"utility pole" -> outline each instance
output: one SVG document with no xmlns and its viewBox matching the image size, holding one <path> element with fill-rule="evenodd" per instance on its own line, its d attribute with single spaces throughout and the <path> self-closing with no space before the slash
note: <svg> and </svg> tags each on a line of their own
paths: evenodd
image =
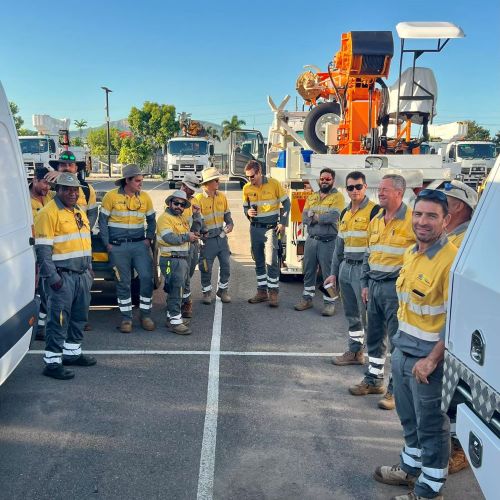
<svg viewBox="0 0 500 500">
<path fill-rule="evenodd" d="M 109 105 L 108 94 L 113 91 L 104 86 L 100 87 L 105 91 L 106 101 L 106 111 L 107 133 L 107 140 L 108 162 L 108 174 L 110 178 L 111 176 L 111 156 L 110 133 L 110 124 L 109 109 Z"/>
</svg>

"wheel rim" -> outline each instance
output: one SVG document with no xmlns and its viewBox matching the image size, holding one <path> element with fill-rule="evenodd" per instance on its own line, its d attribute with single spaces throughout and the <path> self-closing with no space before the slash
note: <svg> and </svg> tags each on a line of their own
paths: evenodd
<svg viewBox="0 0 500 500">
<path fill-rule="evenodd" d="M 317 137 L 323 142 L 325 142 L 325 138 L 326 126 L 328 123 L 339 124 L 340 122 L 340 118 L 338 114 L 332 113 L 326 113 L 319 118 L 316 123 L 315 128 L 315 132 Z"/>
</svg>

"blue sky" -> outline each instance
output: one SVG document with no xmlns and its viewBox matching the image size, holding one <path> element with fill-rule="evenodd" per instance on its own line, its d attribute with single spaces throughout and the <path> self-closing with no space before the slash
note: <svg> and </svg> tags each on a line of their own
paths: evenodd
<svg viewBox="0 0 500 500">
<path fill-rule="evenodd" d="M 2 28 L 0 32 L 0 79 L 9 98 L 18 104 L 27 127 L 31 127 L 31 114 L 49 114 L 57 118 L 86 119 L 91 127 L 104 123 L 104 93 L 100 87 L 104 84 L 113 90 L 110 99 L 111 119 L 126 118 L 132 105 L 140 107 L 145 100 L 175 105 L 178 111 L 192 112 L 193 117 L 218 123 L 234 114 L 246 120 L 248 126 L 266 131 L 272 117 L 265 96 L 270 95 L 278 102 L 288 93 L 295 103 L 295 81 L 304 64 L 314 64 L 325 69 L 339 47 L 341 32 L 356 30 L 394 30 L 395 49 L 400 50 L 394 27 L 399 21 L 450 21 L 460 25 L 466 34 L 466 39 L 452 40 L 442 53 L 423 56 L 421 65 L 434 69 L 439 89 L 436 123 L 467 119 L 475 120 L 495 133 L 500 129 L 500 59 L 498 55 L 500 36 L 500 1 L 441 0 L 412 2 L 392 1 L 294 1 L 195 1 L 185 2 L 116 0 L 76 2 L 30 1 L 2 2 Z M 398 59 L 394 56 L 389 83 L 397 76 Z"/>
</svg>

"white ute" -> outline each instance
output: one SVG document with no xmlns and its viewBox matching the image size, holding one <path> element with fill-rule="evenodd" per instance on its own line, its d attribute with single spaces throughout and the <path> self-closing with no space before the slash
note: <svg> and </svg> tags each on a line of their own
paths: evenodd
<svg viewBox="0 0 500 500">
<path fill-rule="evenodd" d="M 497 481 L 500 461 L 500 263 L 500 233 L 499 226 L 500 204 L 500 158 L 498 158 L 490 174 L 487 184 L 451 270 L 450 292 L 446 339 L 445 361 L 442 405 L 445 412 L 452 405 L 457 407 L 456 432 L 486 499 L 499 498 Z"/>
<path fill-rule="evenodd" d="M 0 257 L 0 282 L 3 288 L 2 297 L 0 301 L 0 385 L 4 382 L 23 358 L 29 349 L 33 327 L 37 313 L 37 303 L 35 299 L 35 262 L 32 213 L 24 166 L 15 127 L 9 108 L 8 100 L 0 83 Z"/>
</svg>

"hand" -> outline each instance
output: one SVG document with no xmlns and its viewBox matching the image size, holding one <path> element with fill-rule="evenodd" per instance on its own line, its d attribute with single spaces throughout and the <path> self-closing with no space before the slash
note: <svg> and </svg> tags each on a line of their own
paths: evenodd
<svg viewBox="0 0 500 500">
<path fill-rule="evenodd" d="M 422 383 L 429 384 L 427 377 L 434 371 L 438 363 L 428 357 L 426 357 L 416 362 L 413 368 L 412 372 L 416 379 L 418 383 Z"/>
<path fill-rule="evenodd" d="M 193 232 L 189 232 L 189 241 L 192 243 L 199 240 L 199 237 Z"/>
<path fill-rule="evenodd" d="M 61 174 L 61 172 L 55 171 L 56 170 L 48 172 L 45 176 L 44 179 L 51 183 L 55 183 L 57 179 Z"/>
<path fill-rule="evenodd" d="M 361 297 L 364 304 L 366 305 L 369 299 L 369 297 L 368 288 L 366 287 L 367 288 L 362 288 L 361 293 Z"/>
<path fill-rule="evenodd" d="M 192 206 L 192 210 L 193 214 L 199 214 L 201 210 L 200 206 L 194 204 L 190 205 Z"/>
<path fill-rule="evenodd" d="M 325 286 L 331 283 L 334 289 L 337 286 L 336 284 L 337 278 L 335 275 L 331 275 L 327 277 L 324 282 L 324 286 Z"/>
<path fill-rule="evenodd" d="M 231 233 L 233 230 L 234 226 L 233 224 L 229 224 L 225 226 L 224 231 L 227 234 Z"/>
<path fill-rule="evenodd" d="M 110 252 L 113 250 L 113 245 L 109 244 L 107 244 L 106 247 L 107 251 Z"/>
<path fill-rule="evenodd" d="M 57 282 L 50 285 L 50 287 L 55 291 L 59 291 L 63 284 L 63 280 L 61 277 L 60 280 Z"/>
<path fill-rule="evenodd" d="M 143 240 L 145 245 L 149 248 L 151 247 L 151 240 L 147 238 L 144 240 Z"/>
<path fill-rule="evenodd" d="M 253 217 L 257 216 L 257 210 L 252 208 L 249 208 L 247 212 L 247 213 L 249 217 Z"/>
<path fill-rule="evenodd" d="M 283 224 L 278 224 L 275 231 L 276 231 L 276 234 L 281 235 L 279 234 L 283 235 L 285 231 L 285 227 L 287 227 Z"/>
</svg>

